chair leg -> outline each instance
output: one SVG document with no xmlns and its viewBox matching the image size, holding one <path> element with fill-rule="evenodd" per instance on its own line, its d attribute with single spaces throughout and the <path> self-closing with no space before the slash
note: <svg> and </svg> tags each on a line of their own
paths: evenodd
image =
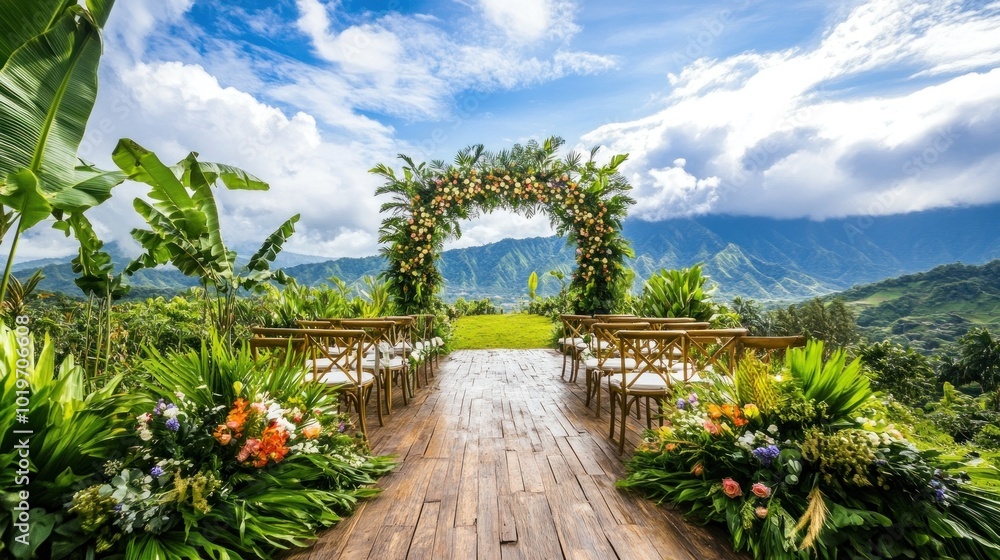
<svg viewBox="0 0 1000 560">
<path fill-rule="evenodd" d="M 594 387 L 596 394 L 596 417 L 600 419 L 601 405 L 601 397 L 603 380 L 604 376 L 604 372 L 600 370 L 595 370 L 595 380 Z"/>
<path fill-rule="evenodd" d="M 376 405 L 379 427 L 384 426 L 384 419 L 382 407 L 382 395 L 380 385 L 380 380 L 376 378 L 371 385 L 373 386 L 376 400 Z M 369 387 L 368 392 L 369 398 L 372 392 L 372 387 Z"/>
<path fill-rule="evenodd" d="M 586 389 L 585 400 L 585 406 L 589 407 L 591 401 L 592 395 L 592 386 L 593 370 L 587 369 L 585 372 Z"/>
<path fill-rule="evenodd" d="M 368 442 L 365 400 L 361 397 L 364 390 L 361 386 L 355 389 L 354 397 L 356 398 L 356 407 L 359 418 L 359 425 L 365 441 Z"/>
<path fill-rule="evenodd" d="M 612 392 L 609 394 L 610 404 L 609 402 L 610 410 L 610 427 L 609 438 L 614 442 L 615 426 L 615 414 L 616 404 L 617 398 L 616 393 Z"/>
<path fill-rule="evenodd" d="M 561 379 L 565 380 L 566 378 L 567 351 L 566 345 L 560 345 L 561 353 L 563 354 L 562 359 L 562 368 Z"/>
<path fill-rule="evenodd" d="M 628 401 L 626 393 L 622 392 L 622 398 L 621 419 L 619 443 L 619 455 L 623 454 L 625 441 L 626 423 L 628 415 Z"/>
</svg>

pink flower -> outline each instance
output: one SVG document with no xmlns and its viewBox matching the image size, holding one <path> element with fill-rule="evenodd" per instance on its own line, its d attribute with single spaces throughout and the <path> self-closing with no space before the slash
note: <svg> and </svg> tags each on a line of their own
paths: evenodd
<svg viewBox="0 0 1000 560">
<path fill-rule="evenodd" d="M 253 438 L 249 438 L 246 442 L 244 446 L 239 452 L 236 459 L 241 462 L 247 460 L 252 455 L 257 453 L 260 448 L 260 440 Z"/>
<path fill-rule="evenodd" d="M 710 420 L 706 419 L 703 425 L 706 431 L 708 431 L 712 436 L 717 436 L 721 434 L 721 429 L 719 425 L 715 423 Z"/>
<path fill-rule="evenodd" d="M 267 411 L 267 407 L 264 403 L 260 402 L 256 402 L 251 405 L 251 406 L 253 410 L 259 413 L 266 413 Z"/>
<path fill-rule="evenodd" d="M 722 480 L 722 486 L 724 494 L 729 498 L 734 499 L 737 497 L 742 496 L 742 491 L 739 483 L 728 477 Z"/>
<path fill-rule="evenodd" d="M 758 518 L 763 519 L 767 517 L 768 513 L 768 508 L 764 507 L 756 507 L 755 510 L 755 514 Z"/>
<path fill-rule="evenodd" d="M 752 487 L 752 493 L 756 496 L 760 498 L 767 498 L 771 496 L 772 491 L 769 487 L 762 483 L 755 483 Z"/>
</svg>

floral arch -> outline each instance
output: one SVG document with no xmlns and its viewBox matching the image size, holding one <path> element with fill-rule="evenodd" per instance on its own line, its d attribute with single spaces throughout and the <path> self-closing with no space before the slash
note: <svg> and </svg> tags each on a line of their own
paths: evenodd
<svg viewBox="0 0 1000 560">
<path fill-rule="evenodd" d="M 631 273 L 625 266 L 625 258 L 633 256 L 630 243 L 621 233 L 623 220 L 634 201 L 627 193 L 632 188 L 617 170 L 628 155 L 616 155 L 602 165 L 595 160 L 597 149 L 592 150 L 587 160 L 574 152 L 560 159 L 555 154 L 564 141 L 553 136 L 540 145 L 534 141 L 495 153 L 486 151 L 481 144 L 459 151 L 452 165 L 439 161 L 418 164 L 404 154 L 399 156 L 405 164 L 401 176 L 383 163 L 371 170 L 387 180 L 376 193 L 392 195 L 393 200 L 382 205 L 381 212 L 389 214 L 383 221 L 379 238 L 389 265 L 384 276 L 401 311 L 410 313 L 428 310 L 444 280 L 436 265 L 445 240 L 460 237 L 459 221 L 501 208 L 516 211 L 530 217 L 541 211 L 546 212 L 558 234 L 576 245 L 576 266 L 570 288 L 577 313 L 610 312 L 620 301 L 631 280 Z"/>
</svg>

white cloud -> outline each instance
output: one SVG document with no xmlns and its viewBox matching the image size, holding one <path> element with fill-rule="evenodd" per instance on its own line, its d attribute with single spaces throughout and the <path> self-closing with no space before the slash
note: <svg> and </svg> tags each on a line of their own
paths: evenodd
<svg viewBox="0 0 1000 560">
<path fill-rule="evenodd" d="M 198 151 L 202 160 L 223 162 L 239 166 L 271 183 L 268 192 L 231 191 L 221 188 L 216 191 L 226 239 L 233 245 L 260 241 L 286 219 L 299 212 L 302 216 L 295 235 L 287 246 L 290 251 L 333 256 L 363 256 L 377 252 L 378 204 L 372 194 L 379 181 L 367 172 L 374 161 L 389 161 L 394 152 L 381 150 L 390 145 L 387 128 L 370 127 L 353 138 L 342 134 L 333 139 L 322 133 L 315 118 L 303 111 L 289 115 L 243 91 L 223 86 L 200 66 L 176 62 L 139 63 L 121 75 L 122 96 L 128 99 L 133 139 L 155 152 L 167 164 L 183 158 L 188 150 Z M 95 220 L 114 225 L 112 237 L 122 242 L 128 237 L 122 221 L 133 227 L 141 225 L 131 206 L 131 198 L 146 191 L 134 186 L 116 194 L 109 202 L 91 212 Z"/>
<path fill-rule="evenodd" d="M 698 59 L 670 78 L 671 88 L 662 110 L 642 119 L 603 126 L 583 136 L 584 143 L 603 144 L 615 151 L 631 154 L 624 168 L 636 186 L 637 215 L 649 219 L 708 212 L 825 218 L 860 213 L 888 214 L 962 203 L 980 203 L 1000 200 L 995 178 L 1000 110 L 1000 11 L 996 5 L 975 9 L 958 2 L 871 1 L 855 7 L 846 17 L 827 30 L 817 47 L 767 53 L 747 52 L 722 60 Z M 902 71 L 911 75 L 885 82 L 885 75 Z M 686 159 L 685 165 L 667 165 L 678 158 Z"/>
<path fill-rule="evenodd" d="M 574 4 L 565 0 L 514 3 L 485 0 L 480 5 L 481 13 L 470 14 L 468 23 L 460 23 L 458 31 L 451 31 L 434 18 L 392 13 L 337 30 L 330 13 L 340 7 L 337 3 L 325 4 L 319 0 L 295 0 L 300 14 L 296 25 L 309 39 L 317 55 L 335 65 L 337 79 L 350 86 L 354 106 L 390 115 L 422 119 L 446 116 L 456 94 L 468 90 L 485 91 L 520 88 L 570 75 L 583 75 L 603 72 L 615 67 L 617 62 L 614 57 L 565 49 L 563 44 L 581 29 L 573 21 Z M 314 69 L 306 79 L 285 86 L 284 90 L 310 87 L 309 82 L 329 80 L 332 72 Z M 498 35 L 483 31 L 491 25 L 503 32 Z"/>
</svg>

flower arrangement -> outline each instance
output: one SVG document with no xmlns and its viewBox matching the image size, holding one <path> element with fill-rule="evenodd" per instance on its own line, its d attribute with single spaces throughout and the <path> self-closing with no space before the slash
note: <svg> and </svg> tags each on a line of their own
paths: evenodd
<svg viewBox="0 0 1000 560">
<path fill-rule="evenodd" d="M 542 147 L 533 141 L 526 146 L 517 145 L 504 154 L 489 154 L 479 149 L 474 157 L 469 150 L 459 154 L 453 167 L 417 165 L 403 156 L 408 165 L 400 179 L 389 166 L 381 165 L 372 170 L 388 180 L 377 194 L 395 194 L 395 201 L 384 205 L 383 210 L 392 210 L 395 214 L 382 222 L 380 241 L 392 244 L 382 251 L 389 261 L 387 276 L 400 308 L 409 312 L 427 308 L 442 278 L 435 264 L 436 256 L 448 236 L 458 234 L 458 222 L 479 209 L 491 210 L 499 207 L 532 213 L 542 208 L 550 215 L 562 235 L 568 235 L 576 245 L 576 267 L 571 286 L 580 295 L 582 311 L 592 312 L 610 308 L 624 290 L 629 274 L 623 260 L 633 254 L 628 242 L 620 233 L 627 209 L 634 201 L 625 194 L 631 187 L 616 170 L 626 156 L 614 156 L 605 166 L 598 166 L 593 159 L 582 164 L 577 157 L 561 161 L 553 156 L 563 140 L 551 137 Z"/>
<path fill-rule="evenodd" d="M 147 403 L 137 413 L 132 440 L 127 442 L 127 454 L 104 465 L 103 479 L 75 493 L 69 505 L 98 555 L 137 549 L 165 551 L 160 557 L 173 557 L 183 552 L 191 557 L 271 557 L 276 550 L 302 545 L 315 537 L 316 530 L 333 524 L 360 498 L 375 494 L 374 479 L 394 467 L 390 460 L 371 456 L 362 441 L 353 436 L 349 416 L 336 411 L 336 398 L 317 384 L 304 383 L 305 372 L 290 363 L 256 364 L 246 351 L 239 352 L 212 346 L 197 352 L 167 356 L 155 355 L 145 363 L 155 381 L 147 389 Z"/>
<path fill-rule="evenodd" d="M 856 362 L 846 366 L 843 352 L 835 352 L 824 365 L 822 344 L 812 342 L 807 348 L 790 350 L 782 370 L 773 372 L 753 355 L 739 363 L 735 383 L 721 378 L 708 385 L 677 387 L 663 428 L 648 431 L 628 466 L 628 477 L 618 485 L 643 493 L 654 500 L 679 506 L 695 519 L 726 524 L 736 550 L 749 551 L 759 559 L 824 558 L 928 558 L 935 557 L 1000 558 L 1000 495 L 971 485 L 972 475 L 996 478 L 995 470 L 964 464 L 941 456 L 937 451 L 920 451 L 895 427 L 879 417 L 871 391 Z"/>
</svg>

